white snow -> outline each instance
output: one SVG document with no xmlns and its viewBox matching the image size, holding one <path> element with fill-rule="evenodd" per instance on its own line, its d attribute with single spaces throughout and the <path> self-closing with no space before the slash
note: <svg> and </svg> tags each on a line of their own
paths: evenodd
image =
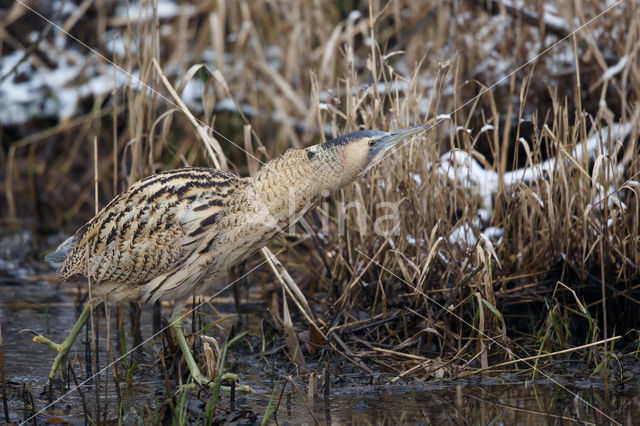
<svg viewBox="0 0 640 426">
<path fill-rule="evenodd" d="M 602 76 L 602 80 L 608 80 L 612 78 L 624 69 L 628 59 L 627 56 L 623 56 L 616 64 L 608 68 Z"/>
<path fill-rule="evenodd" d="M 535 199 L 537 201 L 541 208 L 544 208 L 545 205 L 543 201 L 537 193 L 532 191 L 531 194 Z"/>
<path fill-rule="evenodd" d="M 464 151 L 456 150 L 452 150 L 442 155 L 440 159 L 439 171 L 446 175 L 453 181 L 466 188 L 473 189 L 478 193 L 483 200 L 482 206 L 490 209 L 492 206 L 492 198 L 498 187 L 498 176 L 496 172 L 484 169 L 473 157 Z"/>
<path fill-rule="evenodd" d="M 568 31 L 568 29 L 566 21 L 562 18 L 556 15 L 550 14 L 552 13 L 544 13 L 543 17 L 546 25 L 549 26 L 554 26 L 558 28 L 562 28 L 566 31 Z"/>
<path fill-rule="evenodd" d="M 348 20 L 354 21 L 360 18 L 361 16 L 361 12 L 358 10 L 353 10 L 349 13 L 348 18 Z"/>
<path fill-rule="evenodd" d="M 380 82 L 375 85 L 375 89 L 378 95 L 382 96 L 387 95 L 392 95 L 398 93 L 402 93 L 408 90 L 410 84 L 406 81 L 400 81 L 396 80 L 391 82 Z M 334 89 L 327 89 L 319 92 L 318 97 L 320 102 L 326 102 L 337 99 L 344 94 L 344 90 Z M 372 84 L 368 83 L 351 88 L 351 95 L 359 95 L 368 90 L 372 87 Z"/>
<path fill-rule="evenodd" d="M 501 239 L 503 235 L 504 231 L 503 228 L 499 227 L 495 227 L 491 226 L 486 228 L 482 232 L 486 237 L 496 239 Z"/>
<path fill-rule="evenodd" d="M 224 98 L 216 103 L 215 108 L 216 110 L 220 110 L 232 112 L 235 112 L 236 110 L 235 102 L 230 98 Z"/>
<path fill-rule="evenodd" d="M 451 180 L 466 188 L 473 189 L 483 200 L 483 207 L 492 208 L 492 195 L 498 191 L 499 181 L 499 176 L 497 172 L 483 168 L 477 160 L 467 152 L 458 150 L 452 150 L 441 156 L 438 170 L 446 175 Z M 636 123 L 630 122 L 623 124 L 615 124 L 602 128 L 600 132 L 594 132 L 587 140 L 576 145 L 572 148 L 568 148 L 567 154 L 579 163 L 582 159 L 584 145 L 589 159 L 593 161 L 597 155 L 612 155 L 607 149 L 607 143 L 601 144 L 601 140 L 606 141 L 610 136 L 612 140 L 618 141 L 629 135 Z M 552 157 L 541 163 L 504 173 L 503 182 L 507 191 L 514 186 L 544 178 L 546 173 L 551 173 L 556 167 L 557 157 Z M 566 154 L 560 154 L 561 161 L 573 161 L 563 157 Z M 604 146 L 606 152 L 599 153 L 600 145 Z M 544 206 L 543 200 L 537 199 L 539 203 Z M 615 198 L 619 203 L 619 198 L 615 194 Z M 621 144 L 613 144 L 618 148 Z"/>
<path fill-rule="evenodd" d="M 196 14 L 196 9 L 194 6 L 187 4 L 178 4 L 171 0 L 159 0 L 157 4 L 157 15 L 159 19 L 169 19 L 174 18 L 180 15 L 186 15 L 190 16 Z M 130 3 L 127 8 L 126 6 L 120 6 L 116 8 L 116 16 L 133 21 L 145 21 L 151 19 L 153 16 L 153 9 L 150 4 Z"/>
<path fill-rule="evenodd" d="M 491 214 L 489 210 L 481 208 L 477 210 L 477 214 L 478 218 L 482 221 L 487 222 L 491 219 Z"/>
<path fill-rule="evenodd" d="M 466 221 L 464 223 L 453 229 L 450 234 L 448 240 L 451 245 L 455 245 L 457 244 L 462 248 L 466 248 L 474 246 L 477 242 L 477 238 L 476 238 L 472 228 Z"/>
</svg>

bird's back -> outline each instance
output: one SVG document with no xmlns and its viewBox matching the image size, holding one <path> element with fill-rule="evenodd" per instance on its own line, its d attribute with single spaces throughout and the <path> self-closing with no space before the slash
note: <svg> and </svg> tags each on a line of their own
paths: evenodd
<svg viewBox="0 0 640 426">
<path fill-rule="evenodd" d="M 106 293 L 118 293 L 119 299 L 137 299 L 143 294 L 142 285 L 182 267 L 187 260 L 205 247 L 211 248 L 220 237 L 224 217 L 228 216 L 227 211 L 233 204 L 234 194 L 246 185 L 245 181 L 229 173 L 217 170 L 201 168 L 188 168 L 159 173 L 136 183 L 115 198 L 53 253 L 48 256 L 48 260 L 57 261 L 64 259 L 58 273 L 60 279 L 66 280 L 76 276 L 89 276 L 99 292 L 101 283 Z"/>
<path fill-rule="evenodd" d="M 143 179 L 118 196 L 72 237 L 61 245 L 48 259 L 63 262 L 59 272 L 61 280 L 78 275 L 88 276 L 98 292 L 118 300 L 141 300 L 151 302 L 161 299 L 178 299 L 187 297 L 203 289 L 213 277 L 263 247 L 282 230 L 298 221 L 322 197 L 347 185 L 382 158 L 389 149 L 401 140 L 428 129 L 426 124 L 392 132 L 358 131 L 306 149 L 293 149 L 264 165 L 254 177 L 242 179 L 223 171 L 195 168 L 169 171 Z"/>
</svg>

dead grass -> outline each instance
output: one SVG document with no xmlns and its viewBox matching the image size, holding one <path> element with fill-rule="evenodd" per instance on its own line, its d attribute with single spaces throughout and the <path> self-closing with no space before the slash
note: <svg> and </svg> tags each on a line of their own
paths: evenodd
<svg viewBox="0 0 640 426">
<path fill-rule="evenodd" d="M 530 357 L 588 344 L 577 353 L 595 368 L 608 356 L 602 345 L 587 345 L 610 337 L 626 335 L 614 348 L 622 356 L 637 346 L 638 320 L 640 245 L 640 168 L 636 119 L 640 77 L 637 58 L 639 12 L 637 1 L 624 2 L 523 68 L 518 68 L 558 41 L 563 29 L 521 19 L 517 11 L 497 9 L 495 16 L 470 2 L 353 2 L 359 13 L 350 12 L 349 2 L 195 2 L 195 13 L 167 21 L 156 17 L 141 23 L 120 22 L 100 7 L 94 10 L 97 22 L 122 30 L 131 49 L 114 60 L 125 69 L 138 71 L 146 90 L 134 84 L 92 100 L 86 115 L 49 126 L 41 123 L 6 130 L 2 139 L 6 152 L 3 209 L 7 225 L 72 231 L 93 213 L 91 135 L 99 136 L 100 199 L 103 203 L 128 184 L 156 171 L 189 165 L 216 164 L 244 176 L 290 147 L 300 148 L 360 128 L 392 129 L 430 121 L 438 124 L 319 207 L 331 216 L 325 230 L 312 213 L 307 220 L 322 237 L 304 232 L 275 241 L 271 249 L 288 248 L 284 266 L 303 289 L 323 338 L 310 337 L 304 318 L 293 312 L 293 324 L 283 317 L 281 293 L 268 302 L 282 335 L 297 334 L 306 358 L 343 359 L 361 371 L 382 370 L 395 380 L 466 375 L 505 365 L 516 357 Z M 555 12 L 570 32 L 604 10 L 598 1 L 560 1 Z M 155 59 L 178 93 L 194 85 L 204 96 L 188 108 L 198 121 L 195 126 L 176 106 L 153 64 Z M 386 238 L 371 232 L 376 221 L 389 212 L 379 207 L 382 202 L 392 203 L 400 211 L 400 226 Z M 354 200 L 364 205 L 364 229 L 357 209 L 348 209 L 344 233 L 337 228 L 339 207 Z M 512 182 L 510 171 L 546 164 L 545 171 Z M 467 177 L 470 165 L 482 168 L 486 179 L 474 180 Z M 539 17 L 547 2 L 534 1 L 529 12 Z M 323 350 L 310 353 L 304 339 L 320 344 Z M 528 373 L 542 365 L 518 363 L 519 370 Z M 216 130 L 205 135 L 195 129 L 204 124 Z M 189 68 L 206 59 L 207 68 Z M 490 189 L 488 176 L 495 178 L 496 188 Z"/>
</svg>

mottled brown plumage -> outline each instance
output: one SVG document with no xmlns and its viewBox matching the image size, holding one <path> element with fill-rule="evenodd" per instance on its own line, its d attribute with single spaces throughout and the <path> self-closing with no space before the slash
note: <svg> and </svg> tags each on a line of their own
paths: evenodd
<svg viewBox="0 0 640 426">
<path fill-rule="evenodd" d="M 289 150 L 281 157 L 268 163 L 253 177 L 241 178 L 224 171 L 202 168 L 189 168 L 163 172 L 139 181 L 114 199 L 46 259 L 62 263 L 58 274 L 62 281 L 81 275 L 90 278 L 94 293 L 116 302 L 137 300 L 150 303 L 161 299 L 181 301 L 203 290 L 218 275 L 263 247 L 282 230 L 297 222 L 320 198 L 343 187 L 376 162 L 389 148 L 402 139 L 425 130 L 425 125 L 394 132 L 362 131 L 346 135 L 322 144 L 299 150 Z"/>
<path fill-rule="evenodd" d="M 221 242 L 227 240 L 229 225 L 241 214 L 238 208 L 238 194 L 246 188 L 248 180 L 240 179 L 229 173 L 211 169 L 191 168 L 164 172 L 139 181 L 113 200 L 77 232 L 75 246 L 62 265 L 59 272 L 60 279 L 66 280 L 76 276 L 87 276 L 91 278 L 95 292 L 117 301 L 141 300 L 151 302 L 164 298 L 175 300 L 187 296 L 179 284 L 195 274 L 193 269 L 206 264 L 210 265 L 218 253 Z"/>
</svg>

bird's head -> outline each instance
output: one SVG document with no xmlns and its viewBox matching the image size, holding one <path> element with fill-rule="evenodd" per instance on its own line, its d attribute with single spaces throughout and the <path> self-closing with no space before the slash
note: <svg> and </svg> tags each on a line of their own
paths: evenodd
<svg viewBox="0 0 640 426">
<path fill-rule="evenodd" d="M 421 125 L 388 132 L 373 130 L 363 130 L 340 136 L 324 143 L 309 147 L 306 151 L 308 159 L 313 162 L 317 162 L 330 171 L 335 173 L 335 177 L 339 179 L 338 186 L 342 186 L 354 180 L 356 176 L 364 172 L 381 160 L 390 150 L 400 142 L 429 128 L 429 125 Z"/>
</svg>

